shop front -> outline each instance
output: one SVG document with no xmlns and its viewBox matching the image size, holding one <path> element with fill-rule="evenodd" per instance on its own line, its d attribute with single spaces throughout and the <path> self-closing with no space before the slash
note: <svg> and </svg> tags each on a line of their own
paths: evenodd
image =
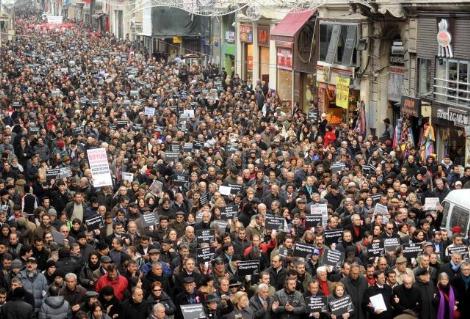
<svg viewBox="0 0 470 319">
<path fill-rule="evenodd" d="M 448 155 L 456 165 L 465 165 L 466 135 L 466 128 L 470 126 L 469 117 L 469 111 L 467 110 L 447 106 L 439 104 L 435 104 L 433 108 L 433 113 L 434 113 L 437 135 L 437 147 L 436 152 L 439 158 L 443 158 L 444 155 Z"/>
<path fill-rule="evenodd" d="M 253 28 L 252 24 L 245 23 L 241 23 L 239 27 L 239 35 L 241 44 L 242 62 L 242 71 L 241 78 L 251 84 L 253 80 L 253 50 L 254 52 L 253 45 Z"/>
<path fill-rule="evenodd" d="M 280 97 L 286 106 L 293 108 L 295 104 L 306 113 L 316 98 L 315 73 L 315 67 L 317 59 L 316 40 L 317 28 L 316 11 L 308 10 L 299 12 L 289 12 L 271 31 L 271 39 L 275 41 L 276 45 L 277 89 Z"/>
<path fill-rule="evenodd" d="M 468 31 L 470 27 L 470 17 L 441 12 L 438 15 L 432 12 L 418 12 L 418 31 L 417 52 L 418 86 L 417 90 L 421 97 L 432 105 L 432 120 L 436 125 L 436 147 L 438 159 L 447 153 L 455 164 L 466 166 L 470 165 L 470 137 L 468 117 L 470 110 L 470 35 Z"/>
<path fill-rule="evenodd" d="M 269 84 L 269 74 L 270 52 L 270 25 L 257 25 L 257 40 L 259 48 L 259 78 L 265 83 Z"/>
<path fill-rule="evenodd" d="M 359 82 L 356 78 L 355 70 L 360 63 L 356 47 L 359 34 L 359 24 L 351 22 L 339 22 L 326 20 L 319 23 L 319 55 L 316 67 L 316 81 L 318 89 L 318 108 L 320 113 L 326 113 L 328 122 L 333 125 L 338 125 L 345 122 L 354 127 L 358 117 L 360 108 L 360 91 Z"/>
</svg>

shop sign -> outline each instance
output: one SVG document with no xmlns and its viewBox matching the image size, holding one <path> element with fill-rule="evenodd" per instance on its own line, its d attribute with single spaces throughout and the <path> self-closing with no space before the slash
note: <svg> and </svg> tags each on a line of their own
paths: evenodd
<svg viewBox="0 0 470 319">
<path fill-rule="evenodd" d="M 247 69 L 250 71 L 254 70 L 253 69 L 253 56 L 247 56 Z"/>
<path fill-rule="evenodd" d="M 347 109 L 349 105 L 349 94 L 350 78 L 348 77 L 339 77 L 337 78 L 336 87 L 336 105 L 339 107 Z"/>
<path fill-rule="evenodd" d="M 453 58 L 453 52 L 451 44 L 452 38 L 452 37 L 448 30 L 448 23 L 447 19 L 441 19 L 441 20 L 438 25 L 439 29 L 437 36 L 438 48 L 438 56 L 441 57 L 449 58 Z"/>
<path fill-rule="evenodd" d="M 258 25 L 257 29 L 258 45 L 261 46 L 265 46 L 269 47 L 270 35 L 270 28 L 271 27 L 267 26 Z"/>
<path fill-rule="evenodd" d="M 455 126 L 461 127 L 465 127 L 470 124 L 469 122 L 468 113 L 465 111 L 460 110 L 453 108 L 448 108 L 447 111 L 440 109 L 437 110 L 437 118 L 446 120 L 454 123 Z"/>
<path fill-rule="evenodd" d="M 277 65 L 279 69 L 292 70 L 292 50 L 283 48 L 277 48 Z"/>
<path fill-rule="evenodd" d="M 244 24 L 240 24 L 239 30 L 240 36 L 240 41 L 243 42 L 248 43 L 252 43 L 253 41 L 253 30 L 252 25 Z"/>
<path fill-rule="evenodd" d="M 225 41 L 228 43 L 234 43 L 235 41 L 235 32 L 233 31 L 226 31 L 225 34 Z"/>
<path fill-rule="evenodd" d="M 415 117 L 419 117 L 420 110 L 421 104 L 421 100 L 416 98 L 404 96 L 402 96 L 401 101 L 402 110 L 402 114 L 411 116 Z"/>
</svg>

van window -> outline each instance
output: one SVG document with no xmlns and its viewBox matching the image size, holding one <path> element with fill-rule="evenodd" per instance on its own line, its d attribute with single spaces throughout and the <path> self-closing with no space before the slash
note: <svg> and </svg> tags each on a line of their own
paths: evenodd
<svg viewBox="0 0 470 319">
<path fill-rule="evenodd" d="M 449 228 L 451 229 L 453 227 L 458 225 L 458 226 L 462 227 L 462 230 L 465 235 L 467 233 L 467 229 L 469 217 L 469 211 L 456 205 L 454 205 L 451 216 Z"/>
<path fill-rule="evenodd" d="M 446 228 L 447 220 L 450 207 L 450 203 L 446 201 L 444 201 L 443 204 L 443 218 L 441 224 L 441 228 Z"/>
</svg>

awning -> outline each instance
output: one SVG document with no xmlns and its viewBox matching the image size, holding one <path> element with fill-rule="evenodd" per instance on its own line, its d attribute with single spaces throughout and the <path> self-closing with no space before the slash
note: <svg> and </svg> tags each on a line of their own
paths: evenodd
<svg viewBox="0 0 470 319">
<path fill-rule="evenodd" d="M 293 42 L 296 35 L 313 15 L 314 15 L 316 10 L 306 10 L 302 11 L 298 11 L 290 12 L 271 30 L 271 39 L 279 41 L 288 41 Z"/>
</svg>

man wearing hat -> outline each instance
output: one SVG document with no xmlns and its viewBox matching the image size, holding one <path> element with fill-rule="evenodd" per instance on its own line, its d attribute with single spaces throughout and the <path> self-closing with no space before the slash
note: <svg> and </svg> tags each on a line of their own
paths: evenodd
<svg viewBox="0 0 470 319">
<path fill-rule="evenodd" d="M 197 295 L 196 290 L 196 284 L 194 278 L 195 277 L 185 277 L 183 280 L 183 288 L 184 290 L 177 295 L 175 299 L 175 304 L 178 305 L 184 305 L 197 304 L 201 303 L 200 297 Z M 176 315 L 176 318 L 183 318 L 181 310 L 179 310 Z"/>
<path fill-rule="evenodd" d="M 436 289 L 434 284 L 431 280 L 431 275 L 427 268 L 422 267 L 418 267 L 415 271 L 416 281 L 416 287 L 420 294 L 421 303 L 420 316 L 421 319 L 434 319 L 436 314 L 435 304 L 434 301 L 436 293 Z"/>
<path fill-rule="evenodd" d="M 414 283 L 414 275 L 413 271 L 409 268 L 407 266 L 407 258 L 403 257 L 404 256 L 399 256 L 396 260 L 395 266 L 396 265 L 394 270 L 396 274 L 396 279 L 398 283 L 398 284 L 402 284 L 404 276 L 406 275 L 410 276 L 413 280 Z"/>
<path fill-rule="evenodd" d="M 34 312 L 38 312 L 42 304 L 44 298 L 43 291 L 47 291 L 48 287 L 47 281 L 44 275 L 37 270 L 38 265 L 36 259 L 33 257 L 29 257 L 26 262 L 26 269 L 21 271 L 19 274 L 19 279 L 20 279 L 25 290 L 33 294 L 34 300 Z"/>
</svg>

